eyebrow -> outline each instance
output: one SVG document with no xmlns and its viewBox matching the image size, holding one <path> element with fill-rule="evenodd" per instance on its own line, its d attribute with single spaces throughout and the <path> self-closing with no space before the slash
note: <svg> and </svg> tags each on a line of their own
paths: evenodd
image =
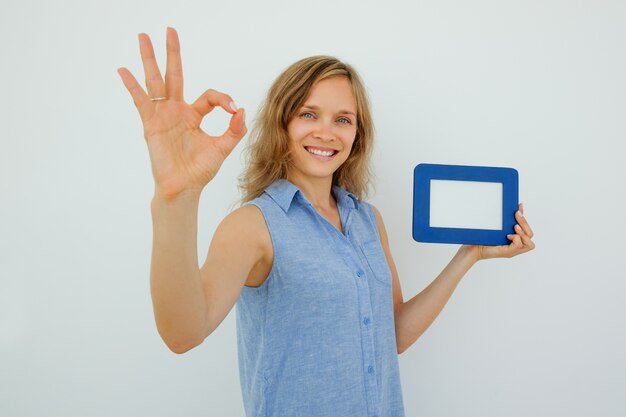
<svg viewBox="0 0 626 417">
<path fill-rule="evenodd" d="M 314 110 L 319 110 L 319 107 L 314 105 L 303 105 L 302 108 L 306 108 Z M 337 113 L 342 114 L 350 114 L 354 116 L 356 116 L 357 115 L 353 112 L 348 110 L 341 110 Z"/>
</svg>

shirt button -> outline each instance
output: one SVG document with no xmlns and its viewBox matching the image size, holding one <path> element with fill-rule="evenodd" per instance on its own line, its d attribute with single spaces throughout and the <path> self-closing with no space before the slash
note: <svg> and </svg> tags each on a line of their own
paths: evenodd
<svg viewBox="0 0 626 417">
<path fill-rule="evenodd" d="M 374 370 L 373 366 L 368 366 L 367 371 L 369 374 L 373 374 Z"/>
<path fill-rule="evenodd" d="M 368 325 L 370 323 L 370 319 L 368 317 L 364 317 L 363 322 L 364 325 Z"/>
<path fill-rule="evenodd" d="M 363 271 L 360 270 L 356 272 L 356 276 L 360 278 L 361 276 L 362 278 L 364 274 Z"/>
</svg>

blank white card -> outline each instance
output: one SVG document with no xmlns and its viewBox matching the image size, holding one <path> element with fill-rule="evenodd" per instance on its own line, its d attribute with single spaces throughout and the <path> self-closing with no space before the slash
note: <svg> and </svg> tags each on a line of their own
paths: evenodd
<svg viewBox="0 0 626 417">
<path fill-rule="evenodd" d="M 430 210 L 429 227 L 493 230 L 502 230 L 503 184 L 499 182 L 458 181 L 447 180 L 430 180 Z"/>
</svg>

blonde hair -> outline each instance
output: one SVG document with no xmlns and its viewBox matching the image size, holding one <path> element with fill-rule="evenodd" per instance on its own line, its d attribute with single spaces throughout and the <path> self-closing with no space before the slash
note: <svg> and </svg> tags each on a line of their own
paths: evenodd
<svg viewBox="0 0 626 417">
<path fill-rule="evenodd" d="M 360 200 L 367 196 L 372 178 L 370 163 L 372 151 L 374 130 L 369 103 L 365 88 L 357 72 L 349 65 L 340 61 L 336 57 L 319 55 L 310 57 L 297 61 L 280 74 L 269 90 L 265 101 L 262 105 L 250 135 L 250 140 L 244 151 L 247 161 L 246 167 L 239 179 L 239 187 L 242 192 L 241 204 L 249 201 L 261 195 L 268 186 L 278 179 L 286 179 L 291 163 L 288 145 L 289 139 L 287 131 L 287 125 L 297 111 L 304 103 L 314 85 L 321 80 L 334 76 L 345 76 L 351 83 L 357 109 L 357 132 L 349 157 L 333 174 L 333 185 L 337 185 L 354 194 Z"/>
</svg>

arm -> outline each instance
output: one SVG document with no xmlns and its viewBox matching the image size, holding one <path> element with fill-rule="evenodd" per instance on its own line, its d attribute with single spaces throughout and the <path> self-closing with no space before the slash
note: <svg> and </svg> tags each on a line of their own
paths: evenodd
<svg viewBox="0 0 626 417">
<path fill-rule="evenodd" d="M 171 350 L 176 353 L 183 353 L 198 345 L 216 329 L 233 307 L 251 271 L 257 266 L 271 265 L 271 239 L 260 210 L 254 206 L 243 206 L 226 216 L 217 228 L 210 245 L 204 265 L 199 270 L 197 256 L 197 223 L 198 195 L 184 195 L 171 202 L 155 197 L 152 203 L 154 234 L 151 270 L 151 289 L 155 318 L 159 334 Z"/>
<path fill-rule="evenodd" d="M 150 275 L 150 284 L 154 315 L 158 331 L 162 339 L 173 352 L 182 353 L 185 346 L 198 337 L 207 320 L 206 302 L 202 292 L 197 255 L 197 216 L 200 193 L 188 193 L 172 201 L 155 194 L 151 204 L 153 224 L 153 240 Z"/>
<path fill-rule="evenodd" d="M 224 160 L 246 133 L 244 110 L 236 106 L 229 95 L 209 89 L 192 104 L 185 102 L 183 95 L 183 79 L 179 40 L 176 30 L 168 27 L 166 36 L 167 56 L 166 72 L 163 78 L 157 64 L 151 40 L 146 34 L 139 34 L 138 39 L 146 81 L 146 91 L 128 69 L 119 67 L 118 72 L 140 115 L 148 148 L 155 185 L 155 194 L 151 206 L 153 221 L 153 242 L 150 281 L 154 312 L 158 331 L 169 348 L 176 353 L 183 353 L 200 343 L 214 330 L 231 308 L 249 273 L 261 255 L 259 237 L 249 237 L 242 232 L 242 225 L 253 231 L 260 224 L 265 226 L 259 211 L 250 207 L 238 209 L 225 219 L 216 232 L 210 250 L 210 256 L 201 271 L 198 267 L 197 252 L 197 218 L 200 193 L 217 173 Z M 200 128 L 201 120 L 217 106 L 232 114 L 228 129 L 220 136 L 210 136 Z M 238 247 L 232 247 L 232 241 L 239 242 Z"/>
<path fill-rule="evenodd" d="M 374 207 L 377 218 L 381 241 L 392 275 L 394 303 L 395 327 L 398 353 L 402 353 L 416 341 L 432 323 L 442 310 L 463 277 L 467 272 L 478 260 L 499 257 L 505 257 L 509 258 L 533 249 L 536 245 L 532 242 L 533 232 L 520 211 L 515 214 L 519 224 L 515 226 L 516 234 L 506 236 L 513 242 L 505 246 L 495 246 L 462 245 L 449 263 L 431 284 L 407 302 L 403 301 L 398 274 L 390 252 L 387 234 L 382 217 L 378 210 Z M 520 203 L 520 210 L 524 209 Z"/>
<path fill-rule="evenodd" d="M 432 323 L 442 310 L 466 272 L 477 262 L 477 258 L 466 246 L 462 246 L 450 262 L 436 278 L 426 288 L 402 305 L 395 317 L 396 336 L 398 347 L 398 353 L 402 353 L 420 337 Z"/>
</svg>

